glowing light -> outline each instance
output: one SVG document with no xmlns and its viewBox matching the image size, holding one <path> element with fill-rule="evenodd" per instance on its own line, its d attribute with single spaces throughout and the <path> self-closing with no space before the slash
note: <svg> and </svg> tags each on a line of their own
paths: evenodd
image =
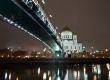
<svg viewBox="0 0 110 80">
<path fill-rule="evenodd" d="M 38 58 L 38 56 L 35 57 Z"/>
<path fill-rule="evenodd" d="M 5 18 L 4 16 L 4 20 L 7 20 L 6 16 Z"/>
<path fill-rule="evenodd" d="M 10 24 L 13 24 L 15 22 L 11 21 L 10 20 Z"/>
<path fill-rule="evenodd" d="M 57 80 L 61 80 L 59 75 L 57 78 Z"/>
<path fill-rule="evenodd" d="M 35 38 L 40 41 L 45 45 L 52 50 L 52 48 L 47 44 L 37 37 L 31 33 L 26 30 L 18 24 L 16 23 L 15 23 L 9 19 L 5 17 L 3 17 L 3 20 L 8 22 L 8 23 L 12 24 L 18 28 L 24 31 Z M 47 21 L 51 24 L 51 28 L 53 29 L 53 27 L 49 20 L 47 18 Z M 38 3 L 38 1 L 32 0 L 36 2 L 35 3 L 39 4 Z M 46 3 L 44 2 L 46 1 L 42 0 L 43 3 Z M 40 11 L 43 13 L 44 13 L 42 10 Z M 49 16 L 52 17 L 52 15 Z M 46 16 L 45 14 L 44 16 Z M 52 31 L 53 31 L 54 30 L 52 30 Z"/>
<path fill-rule="evenodd" d="M 58 57 L 61 55 L 57 54 L 57 58 Z"/>
<path fill-rule="evenodd" d="M 42 3 L 45 4 L 45 2 L 46 1 L 42 0 Z"/>
<path fill-rule="evenodd" d="M 47 76 L 47 74 L 45 72 L 43 75 L 43 80 L 46 80 Z"/>
<path fill-rule="evenodd" d="M 67 70 L 64 80 L 68 80 L 68 74 L 69 76 L 68 71 L 68 70 Z"/>
<path fill-rule="evenodd" d="M 77 73 L 78 72 L 74 71 L 74 75 L 75 79 L 77 77 Z"/>
<path fill-rule="evenodd" d="M 80 79 L 80 71 L 78 71 L 78 79 Z"/>
<path fill-rule="evenodd" d="M 39 52 L 37 52 L 37 54 L 42 54 Z"/>
<path fill-rule="evenodd" d="M 109 80 L 110 80 L 110 72 L 109 70 L 108 79 Z"/>
<path fill-rule="evenodd" d="M 18 76 L 17 78 L 16 76 L 16 80 L 19 80 Z"/>
<path fill-rule="evenodd" d="M 86 73 L 86 68 L 84 66 L 84 73 Z"/>
<path fill-rule="evenodd" d="M 57 75 L 59 75 L 59 71 L 60 72 L 58 67 Z"/>
<path fill-rule="evenodd" d="M 100 65 L 97 65 L 97 73 L 100 74 L 101 74 L 101 70 Z"/>
<path fill-rule="evenodd" d="M 110 49 L 105 49 L 106 52 L 110 51 L 108 50 Z"/>
<path fill-rule="evenodd" d="M 50 71 L 48 71 L 48 77 L 50 75 Z"/>
<path fill-rule="evenodd" d="M 17 26 L 16 22 L 14 25 L 15 26 Z"/>
<path fill-rule="evenodd" d="M 11 72 L 9 75 L 9 80 L 11 80 Z"/>
<path fill-rule="evenodd" d="M 18 27 L 19 28 L 21 28 L 20 24 Z"/>
<path fill-rule="evenodd" d="M 38 73 L 39 76 L 40 74 L 40 66 L 37 71 Z"/>
<path fill-rule="evenodd" d="M 49 80 L 52 80 L 52 78 L 53 77 L 49 76 Z"/>
<path fill-rule="evenodd" d="M 110 69 L 110 64 L 108 63 L 107 62 L 106 66 L 109 71 Z"/>
<path fill-rule="evenodd" d="M 5 72 L 5 79 L 7 79 L 8 75 L 7 76 L 7 72 Z"/>
<path fill-rule="evenodd" d="M 56 51 L 59 51 L 60 49 L 58 45 L 56 45 Z"/>
<path fill-rule="evenodd" d="M 49 17 L 52 18 L 53 17 L 50 13 Z"/>
<path fill-rule="evenodd" d="M 44 51 L 45 53 L 46 49 L 45 47 L 43 51 Z"/>
<path fill-rule="evenodd" d="M 95 76 L 94 74 L 93 80 L 97 80 L 96 74 Z"/>
</svg>

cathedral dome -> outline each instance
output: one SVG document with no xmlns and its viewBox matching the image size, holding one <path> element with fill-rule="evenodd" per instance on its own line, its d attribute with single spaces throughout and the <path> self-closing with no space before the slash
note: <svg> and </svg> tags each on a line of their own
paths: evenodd
<svg viewBox="0 0 110 80">
<path fill-rule="evenodd" d="M 72 30 L 67 26 L 65 26 L 62 31 L 63 32 L 64 31 L 68 31 L 72 32 Z"/>
<path fill-rule="evenodd" d="M 76 35 L 76 33 L 72 33 L 74 32 L 67 26 L 65 26 L 62 30 L 62 32 L 60 33 L 70 32 L 74 35 Z"/>
</svg>

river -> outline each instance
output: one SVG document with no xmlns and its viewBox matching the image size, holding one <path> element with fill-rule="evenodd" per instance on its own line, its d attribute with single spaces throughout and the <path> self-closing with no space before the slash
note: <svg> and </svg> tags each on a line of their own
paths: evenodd
<svg viewBox="0 0 110 80">
<path fill-rule="evenodd" d="M 9 65 L 1 64 L 0 67 L 0 80 L 110 80 L 110 64 L 108 63 L 104 63 L 106 64 L 73 64 L 69 65 L 71 64 L 66 65 L 60 64 L 51 64 L 53 65 L 45 64 L 31 64 L 27 65 L 21 64 L 7 64 Z"/>
</svg>

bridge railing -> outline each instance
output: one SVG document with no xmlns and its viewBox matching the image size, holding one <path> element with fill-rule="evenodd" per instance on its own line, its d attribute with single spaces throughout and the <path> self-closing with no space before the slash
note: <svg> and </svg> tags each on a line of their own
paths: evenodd
<svg viewBox="0 0 110 80">
<path fill-rule="evenodd" d="M 44 11 L 40 5 L 37 0 L 33 1 L 35 0 L 20 0 L 23 2 L 32 10 L 34 10 L 35 14 L 44 22 L 51 31 L 53 36 L 54 35 L 55 35 L 58 42 L 61 44 L 61 40 L 58 34 L 57 34 L 56 30 L 46 15 Z M 35 9 L 35 7 L 36 7 L 36 8 Z"/>
<path fill-rule="evenodd" d="M 20 0 L 27 5 L 31 10 L 34 10 L 35 14 L 42 20 L 53 33 L 56 37 L 56 31 L 52 24 L 46 15 L 44 11 L 40 5 L 37 0 L 36 1 L 32 0 Z M 35 9 L 35 7 L 36 7 L 36 8 Z"/>
</svg>

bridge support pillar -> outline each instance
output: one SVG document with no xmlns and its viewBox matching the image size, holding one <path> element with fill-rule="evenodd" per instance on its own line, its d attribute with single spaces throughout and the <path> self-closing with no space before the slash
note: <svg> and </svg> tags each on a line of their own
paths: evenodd
<svg viewBox="0 0 110 80">
<path fill-rule="evenodd" d="M 63 56 L 61 51 L 54 51 L 54 57 L 57 58 L 62 58 Z"/>
</svg>

